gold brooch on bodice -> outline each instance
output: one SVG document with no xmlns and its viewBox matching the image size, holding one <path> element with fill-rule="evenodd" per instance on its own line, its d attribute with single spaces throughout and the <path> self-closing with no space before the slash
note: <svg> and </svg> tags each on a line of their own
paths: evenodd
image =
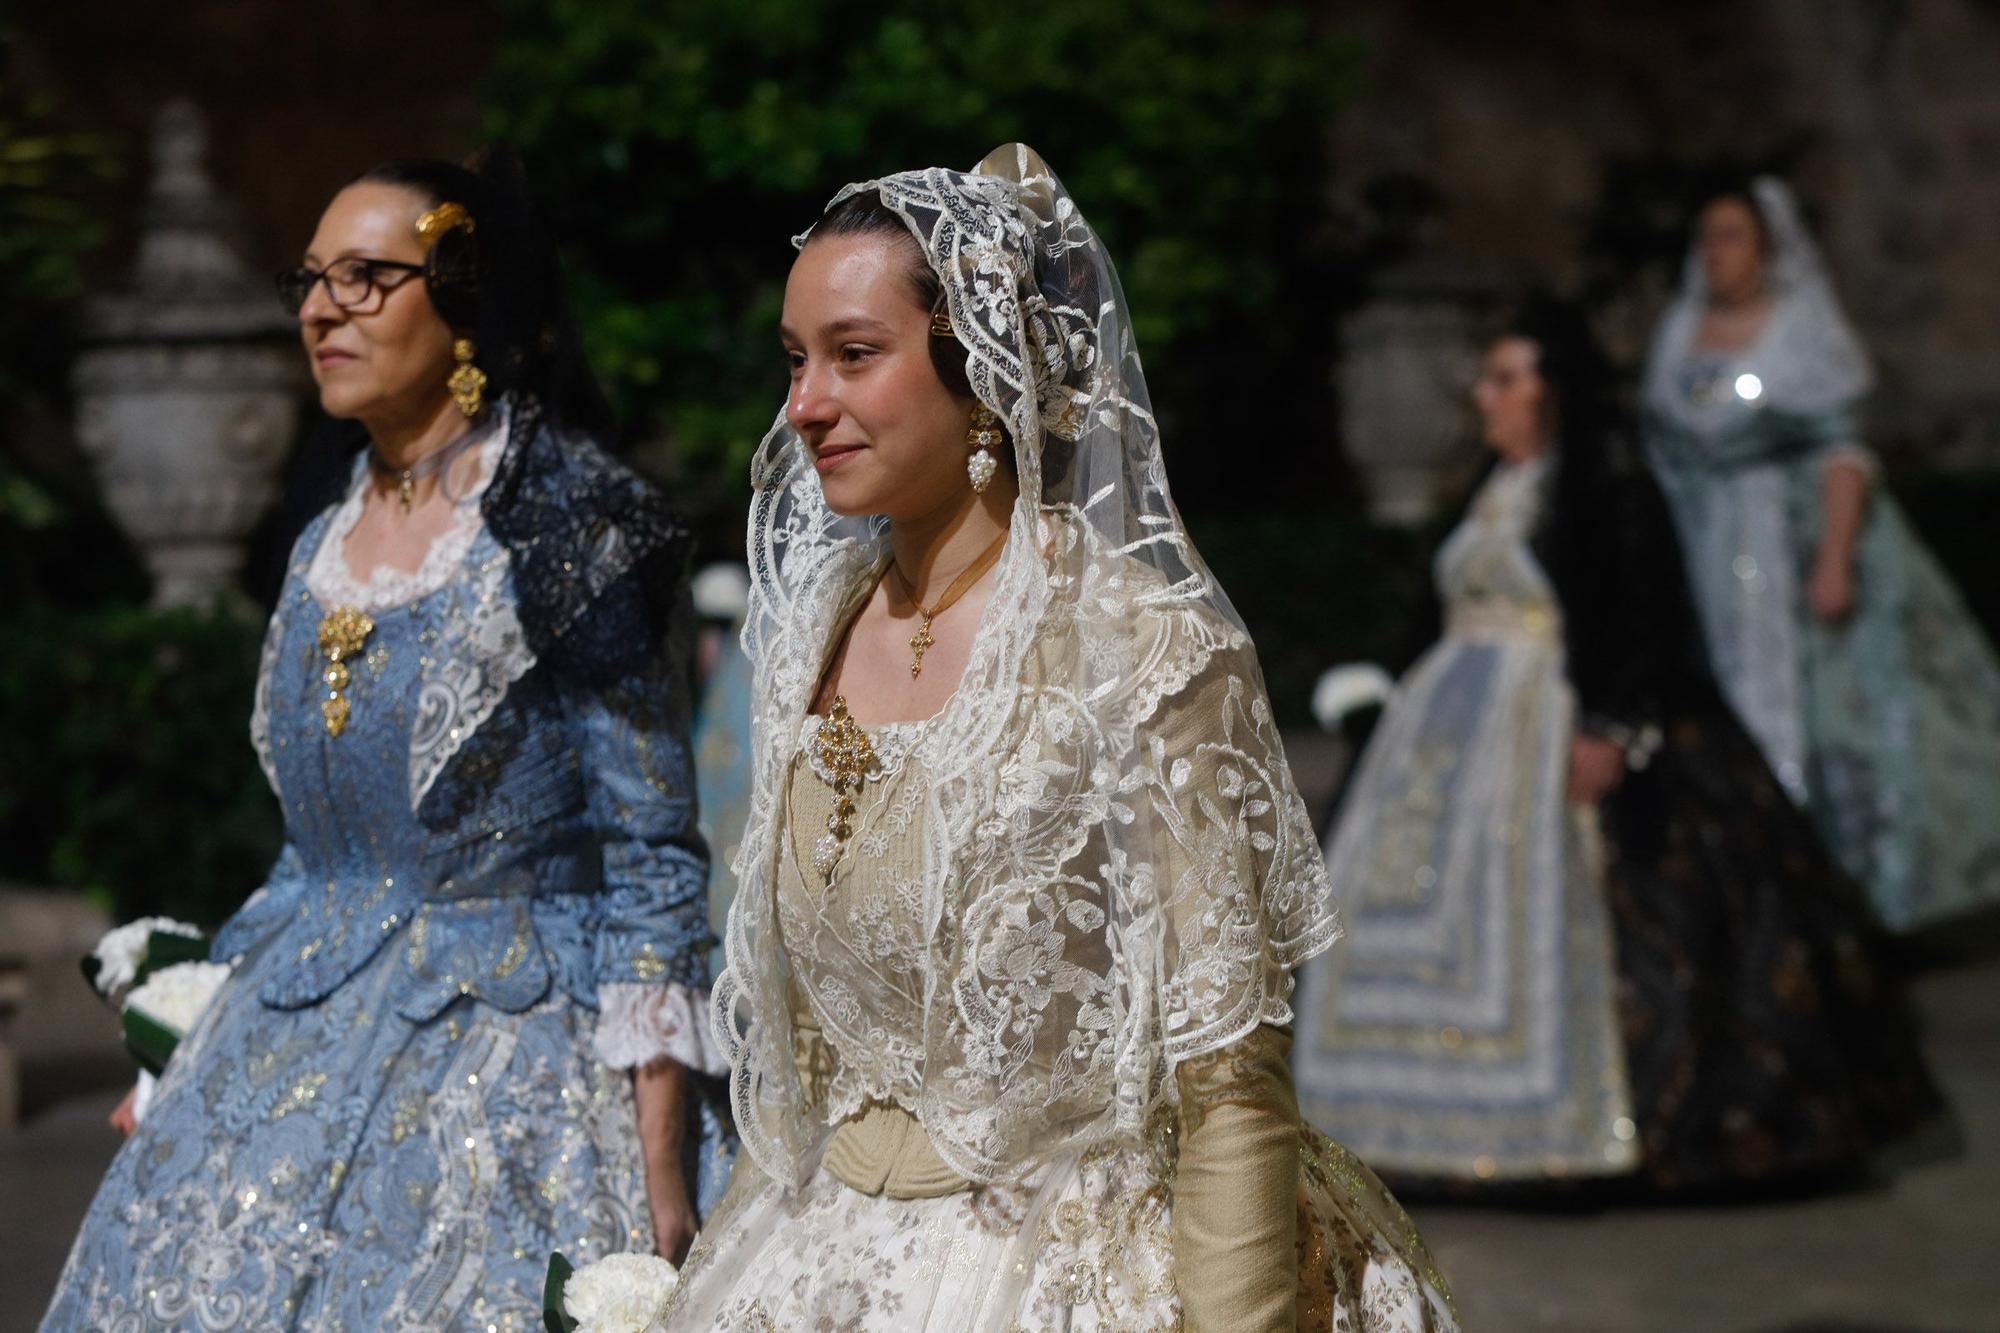
<svg viewBox="0 0 2000 1333">
<path fill-rule="evenodd" d="M 815 759 L 830 779 L 835 795 L 834 809 L 827 819 L 826 831 L 816 840 L 813 858 L 814 869 L 829 885 L 845 844 L 852 835 L 852 818 L 856 809 L 854 796 L 878 761 L 870 736 L 851 719 L 843 696 L 835 696 L 828 718 L 822 723 L 813 742 Z"/>
<path fill-rule="evenodd" d="M 322 676 L 327 692 L 321 708 L 327 733 L 332 737 L 339 737 L 345 729 L 351 710 L 351 705 L 344 692 L 351 679 L 345 659 L 359 654 L 374 626 L 372 619 L 358 608 L 340 607 L 327 612 L 318 630 L 318 649 L 328 662 Z"/>
</svg>

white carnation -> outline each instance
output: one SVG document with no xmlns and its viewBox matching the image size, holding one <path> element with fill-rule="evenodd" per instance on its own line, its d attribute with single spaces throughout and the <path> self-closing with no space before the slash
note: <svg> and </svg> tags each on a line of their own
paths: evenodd
<svg viewBox="0 0 2000 1333">
<path fill-rule="evenodd" d="M 91 955 L 101 964 L 93 983 L 102 995 L 114 996 L 133 981 L 144 961 L 151 935 L 158 931 L 200 939 L 201 931 L 193 925 L 165 917 L 145 917 L 112 929 L 100 941 Z"/>
<path fill-rule="evenodd" d="M 209 962 L 186 962 L 155 971 L 127 997 L 126 1007 L 136 1010 L 179 1036 L 186 1036 L 231 972 L 229 965 Z"/>
<path fill-rule="evenodd" d="M 667 1303 L 678 1280 L 678 1268 L 658 1255 L 628 1253 L 611 1255 L 576 1270 L 563 1287 L 564 1312 L 580 1323 L 577 1333 L 645 1333 L 665 1316 Z"/>
<path fill-rule="evenodd" d="M 697 573 L 690 582 L 692 600 L 698 615 L 711 619 L 734 620 L 747 613 L 750 580 L 743 565 L 735 562 L 723 562 L 709 565 Z"/>
<path fill-rule="evenodd" d="M 1372 663 L 1349 663 L 1331 669 L 1322 674 L 1313 693 L 1312 710 L 1323 729 L 1334 731 L 1346 715 L 1363 708 L 1386 703 L 1392 693 L 1394 681 L 1382 668 Z"/>
</svg>

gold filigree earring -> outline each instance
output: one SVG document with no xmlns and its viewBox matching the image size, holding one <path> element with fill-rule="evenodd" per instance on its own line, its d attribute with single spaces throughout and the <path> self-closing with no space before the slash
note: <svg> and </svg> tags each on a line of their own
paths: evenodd
<svg viewBox="0 0 2000 1333">
<path fill-rule="evenodd" d="M 970 482 L 975 493 L 983 494 L 988 488 L 998 465 L 998 460 L 992 451 L 997 448 L 1003 437 L 997 426 L 998 417 L 982 403 L 974 407 L 966 439 L 971 451 L 967 466 Z"/>
<path fill-rule="evenodd" d="M 475 417 L 482 410 L 484 390 L 489 378 L 473 363 L 477 348 L 470 338 L 459 338 L 454 341 L 453 350 L 457 365 L 447 381 L 450 392 L 461 413 L 468 418 Z"/>
</svg>

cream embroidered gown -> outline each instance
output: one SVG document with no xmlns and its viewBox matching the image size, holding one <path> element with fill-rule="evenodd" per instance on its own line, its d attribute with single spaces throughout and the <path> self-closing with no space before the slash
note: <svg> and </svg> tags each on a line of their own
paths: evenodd
<svg viewBox="0 0 2000 1333">
<path fill-rule="evenodd" d="M 1110 258 L 1046 162 L 1018 143 L 995 150 L 970 174 L 933 166 L 848 186 L 836 200 L 871 194 L 901 218 L 940 282 L 974 393 L 1003 424 L 1018 490 L 968 661 L 943 712 L 918 728 L 880 727 L 835 860 L 817 866 L 817 843 L 835 809 L 818 722 L 804 714 L 834 643 L 889 558 L 882 517 L 833 513 L 805 442 L 780 414 L 753 461 L 750 523 L 753 788 L 715 1006 L 745 1157 L 688 1261 L 669 1329 L 878 1330 L 1451 1330 L 1447 1299 L 1407 1221 L 1362 1167 L 1300 1125 L 1287 1066 L 1292 968 L 1331 944 L 1339 929 L 1323 863 L 1282 751 L 1251 642 L 1173 509 L 1131 323 Z"/>
<path fill-rule="evenodd" d="M 1529 545 L 1546 459 L 1498 468 L 1439 553 L 1436 574 L 1446 602 L 1445 634 L 1398 685 L 1328 843 L 1329 876 L 1342 890 L 1348 934 L 1344 949 L 1303 969 L 1298 1006 L 1303 1033 L 1295 1061 L 1305 1108 L 1372 1164 L 1394 1175 L 1497 1181 L 1627 1172 L 1639 1159 L 1614 999 L 1618 982 L 1592 816 L 1566 799 L 1567 763 L 1577 704 L 1564 674 L 1561 608 Z"/>
<path fill-rule="evenodd" d="M 815 744 L 826 720 L 809 717 L 786 780 L 786 824 L 778 839 L 778 926 L 792 968 L 797 1062 L 826 1136 L 819 1166 L 801 1193 L 788 1199 L 746 1156 L 739 1160 L 729 1193 L 688 1257 L 671 1330 L 1123 1330 L 1294 1327 L 1328 1330 L 1448 1330 L 1456 1327 L 1441 1277 L 1406 1216 L 1358 1160 L 1299 1122 L 1285 1060 L 1290 1034 L 1269 1027 L 1179 1070 L 1180 1114 L 1153 1123 L 1142 1140 L 1043 1160 L 1007 1181 L 974 1188 L 943 1162 L 909 1109 L 867 1091 L 894 1080 L 887 1071 L 921 1057 L 927 989 L 921 888 L 922 785 L 906 762 L 923 726 L 888 724 L 869 733 L 876 757 L 830 882 L 815 869 L 815 847 L 834 807 L 834 786 Z M 1261 1294 L 1257 1306 L 1198 1322 L 1203 1288 L 1216 1283 Z M 1297 1154 L 1298 1172 L 1271 1172 L 1273 1134 Z M 1275 1213 L 1296 1242 L 1258 1248 Z"/>
</svg>

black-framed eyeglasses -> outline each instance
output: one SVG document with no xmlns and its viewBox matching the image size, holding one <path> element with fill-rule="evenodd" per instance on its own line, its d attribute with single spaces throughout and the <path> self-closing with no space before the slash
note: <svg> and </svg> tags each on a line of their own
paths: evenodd
<svg viewBox="0 0 2000 1333">
<path fill-rule="evenodd" d="M 361 257 L 348 257 L 335 261 L 320 271 L 305 265 L 277 274 L 276 285 L 280 300 L 287 312 L 296 317 L 309 298 L 314 285 L 323 283 L 333 304 L 341 309 L 353 309 L 366 303 L 377 290 L 386 292 L 401 284 L 409 275 L 424 272 L 424 265 L 390 260 Z"/>
</svg>

